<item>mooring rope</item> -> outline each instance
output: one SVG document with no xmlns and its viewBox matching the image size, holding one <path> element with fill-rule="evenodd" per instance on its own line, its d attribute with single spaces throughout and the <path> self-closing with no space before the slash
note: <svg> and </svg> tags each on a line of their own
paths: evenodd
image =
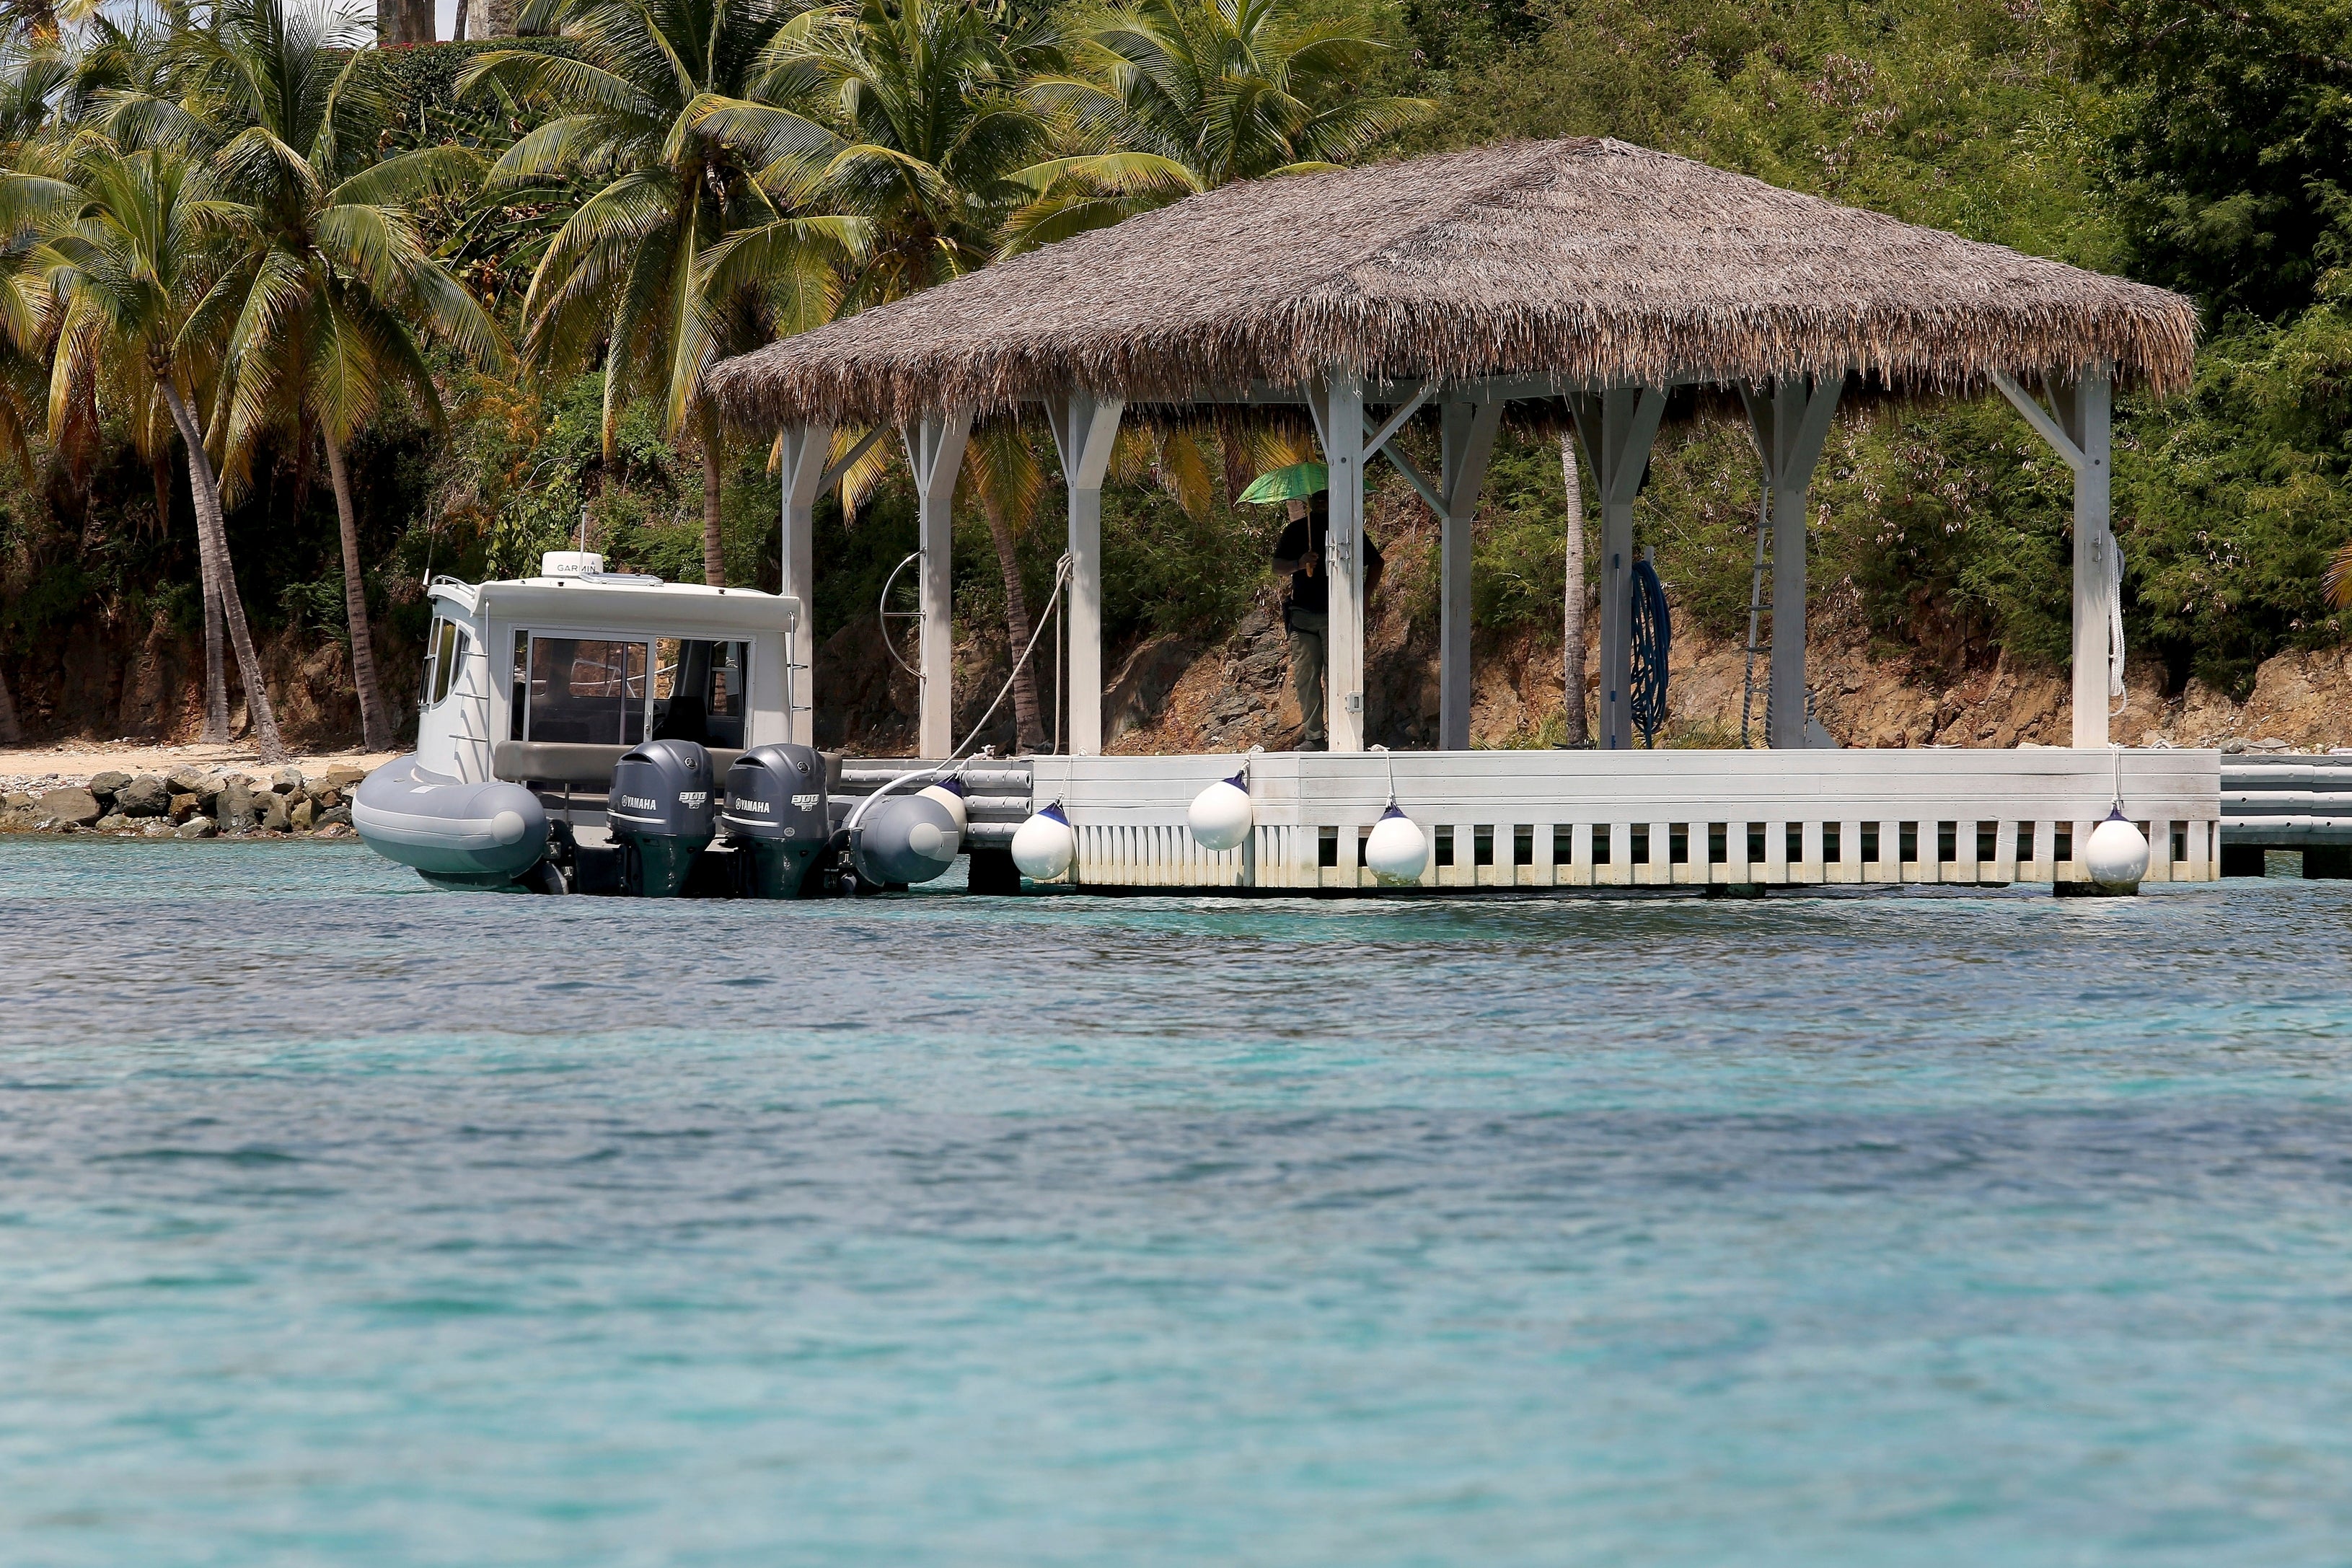
<svg viewBox="0 0 2352 1568">
<path fill-rule="evenodd" d="M 1038 616 L 1030 639 L 1014 663 L 1006 681 L 978 721 L 971 728 L 963 743 L 951 749 L 950 758 L 936 765 L 901 774 L 880 786 L 861 800 L 843 826 L 845 832 L 854 831 L 875 801 L 901 785 L 916 780 L 934 780 L 960 773 L 969 758 L 962 754 L 985 731 L 990 721 L 1013 690 L 1022 669 L 1026 666 L 1052 616 L 1073 571 L 1074 558 L 1066 552 L 1057 562 L 1055 583 L 1046 605 Z"/>
<path fill-rule="evenodd" d="M 1631 617 L 1632 667 L 1629 695 L 1632 718 L 1643 734 L 1645 745 L 1654 748 L 1654 736 L 1667 718 L 1666 694 L 1671 638 L 1670 614 L 1664 588 L 1651 561 L 1645 555 L 1634 564 L 1631 587 Z"/>
</svg>

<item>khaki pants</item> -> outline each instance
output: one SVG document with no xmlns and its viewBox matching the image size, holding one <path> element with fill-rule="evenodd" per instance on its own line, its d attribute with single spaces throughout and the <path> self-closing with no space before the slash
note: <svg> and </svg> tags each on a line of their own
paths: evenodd
<svg viewBox="0 0 2352 1568">
<path fill-rule="evenodd" d="M 1326 742 L 1325 712 L 1326 636 L 1328 629 L 1328 613 L 1292 610 L 1289 616 L 1288 638 L 1291 656 L 1294 693 L 1301 714 L 1301 749 L 1321 749 Z"/>
</svg>

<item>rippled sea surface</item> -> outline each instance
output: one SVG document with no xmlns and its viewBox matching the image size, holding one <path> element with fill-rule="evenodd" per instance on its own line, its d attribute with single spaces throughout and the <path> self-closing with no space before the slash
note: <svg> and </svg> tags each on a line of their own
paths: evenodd
<svg viewBox="0 0 2352 1568">
<path fill-rule="evenodd" d="M 1230 902 L 926 896 L 824 905 L 667 904 L 442 894 L 351 846 L 0 843 L 0 1551 L 9 1564 L 2276 1564 L 2352 1558 L 2352 883 L 2238 882 L 2098 903 L 2016 895 L 1762 902 Z"/>
</svg>

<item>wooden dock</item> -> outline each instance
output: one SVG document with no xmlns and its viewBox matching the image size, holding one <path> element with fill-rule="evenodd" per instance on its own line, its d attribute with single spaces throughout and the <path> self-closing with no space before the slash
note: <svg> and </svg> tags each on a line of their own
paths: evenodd
<svg viewBox="0 0 2352 1568">
<path fill-rule="evenodd" d="M 1431 837 L 1431 862 L 1416 886 L 1429 889 L 1822 886 L 1884 884 L 1999 885 L 2089 881 L 2079 855 L 2114 798 L 2118 753 L 2104 750 L 1947 750 L 1902 751 L 1493 751 L 1027 759 L 1036 805 L 1061 801 L 1077 836 L 1077 887 L 1370 891 L 1383 886 L 1362 864 L 1362 841 L 1389 803 L 1391 776 L 1397 803 Z M 2148 882 L 2209 881 L 2220 876 L 2220 756 L 2213 751 L 2129 750 L 2120 752 L 2123 805 L 2149 839 Z M 1201 849 L 1186 828 L 1186 810 L 1199 790 L 1246 764 L 1255 824 L 1248 842 L 1223 855 Z"/>
</svg>

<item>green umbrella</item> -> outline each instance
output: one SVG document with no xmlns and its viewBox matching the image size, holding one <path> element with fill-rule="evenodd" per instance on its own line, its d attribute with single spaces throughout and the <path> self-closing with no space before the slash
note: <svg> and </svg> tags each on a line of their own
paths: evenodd
<svg viewBox="0 0 2352 1568">
<path fill-rule="evenodd" d="M 1270 503 L 1302 499 L 1328 489 L 1328 467 L 1321 461 L 1307 461 L 1261 474 L 1239 498 L 1242 503 Z"/>
</svg>

